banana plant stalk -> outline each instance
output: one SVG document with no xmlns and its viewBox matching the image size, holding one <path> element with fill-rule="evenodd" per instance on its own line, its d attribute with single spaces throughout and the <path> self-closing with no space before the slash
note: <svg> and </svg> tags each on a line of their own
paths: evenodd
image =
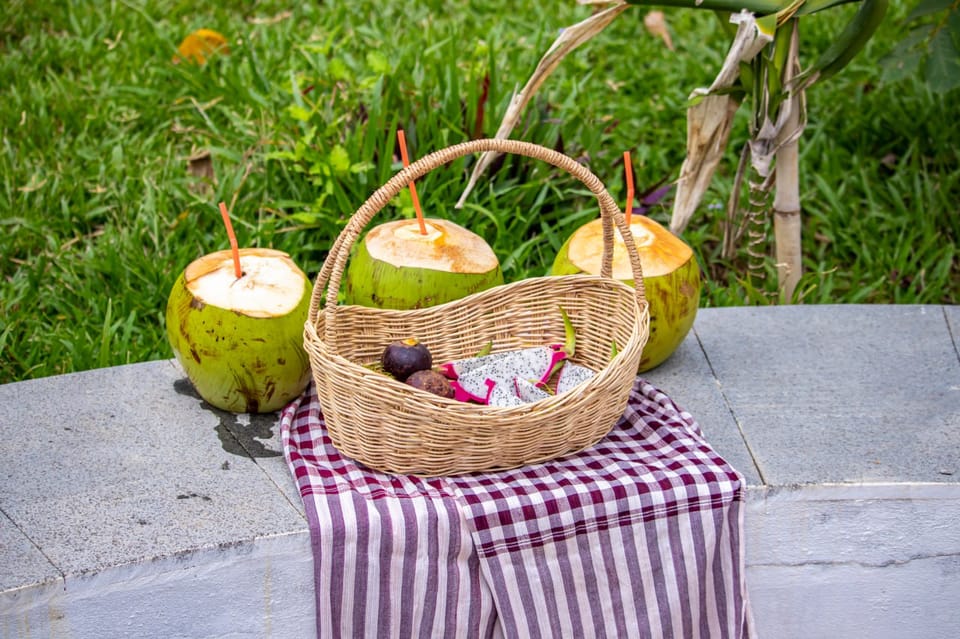
<svg viewBox="0 0 960 639">
<path fill-rule="evenodd" d="M 777 137 L 775 184 L 775 195 L 773 203 L 774 241 L 780 298 L 781 302 L 788 303 L 792 301 L 802 273 L 802 235 L 799 164 L 799 139 L 804 129 L 806 119 L 805 88 L 790 92 L 784 106 L 787 113 Z M 793 19 L 791 25 L 789 51 L 783 71 L 783 85 L 789 85 L 799 70 L 799 20 Z"/>
<path fill-rule="evenodd" d="M 857 12 L 838 37 L 808 69 L 801 71 L 799 56 L 799 21 L 795 4 L 776 15 L 777 26 L 772 55 L 756 57 L 753 78 L 741 78 L 752 94 L 755 109 L 749 144 L 752 168 L 763 178 L 764 191 L 770 184 L 770 162 L 775 164 L 774 198 L 772 207 L 775 251 L 779 298 L 782 303 L 792 303 L 802 274 L 802 229 L 798 142 L 806 124 L 806 90 L 812 85 L 837 73 L 862 49 L 881 23 L 888 6 L 888 0 L 863 0 Z M 756 256 L 756 238 L 752 237 L 748 254 Z M 758 200 L 757 194 L 751 193 L 751 204 Z"/>
<path fill-rule="evenodd" d="M 742 80 L 744 87 L 749 90 L 754 111 L 750 122 L 750 137 L 742 157 L 749 158 L 752 178 L 749 182 L 749 205 L 742 215 L 747 236 L 748 275 L 755 279 L 765 278 L 767 224 L 771 214 L 770 195 L 774 193 L 773 216 L 778 282 L 782 301 L 791 301 L 801 272 L 802 263 L 799 188 L 799 169 L 797 144 L 805 125 L 803 90 L 784 92 L 781 88 L 791 82 L 799 69 L 798 19 L 788 17 L 783 27 L 778 29 L 772 23 L 765 26 L 774 30 L 772 46 L 752 61 L 750 70 Z M 728 258 L 734 252 L 728 243 L 724 248 Z M 724 237 L 729 237 L 732 231 L 725 229 Z M 738 192 L 734 191 L 731 197 L 738 197 Z M 741 162 L 740 172 L 745 163 Z"/>
</svg>

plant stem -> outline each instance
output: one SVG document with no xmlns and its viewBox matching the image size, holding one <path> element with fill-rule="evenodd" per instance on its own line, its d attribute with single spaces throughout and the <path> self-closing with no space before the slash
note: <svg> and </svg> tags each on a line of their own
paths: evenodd
<svg viewBox="0 0 960 639">
<path fill-rule="evenodd" d="M 776 152 L 775 193 L 773 205 L 773 216 L 778 284 L 781 303 L 791 303 L 802 272 L 802 226 L 799 187 L 799 155 L 798 140 L 804 126 L 802 115 L 804 107 L 802 90 L 792 92 L 785 107 L 791 109 L 778 138 L 778 147 Z M 793 20 L 790 48 L 784 70 L 783 85 L 787 86 L 799 67 L 799 20 Z"/>
</svg>

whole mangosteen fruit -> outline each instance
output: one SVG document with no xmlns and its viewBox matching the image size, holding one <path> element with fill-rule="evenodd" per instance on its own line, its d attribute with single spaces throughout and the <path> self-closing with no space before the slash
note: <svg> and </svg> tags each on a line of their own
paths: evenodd
<svg viewBox="0 0 960 639">
<path fill-rule="evenodd" d="M 431 369 L 424 369 L 412 373 L 406 380 L 407 384 L 414 387 L 434 394 L 443 397 L 452 399 L 456 394 L 448 379 L 440 373 Z"/>
<path fill-rule="evenodd" d="M 383 370 L 400 381 L 405 381 L 412 373 L 423 370 L 430 369 L 432 365 L 432 356 L 428 348 L 416 338 L 408 338 L 403 340 L 391 342 L 384 350 L 381 357 L 381 363 Z"/>
</svg>

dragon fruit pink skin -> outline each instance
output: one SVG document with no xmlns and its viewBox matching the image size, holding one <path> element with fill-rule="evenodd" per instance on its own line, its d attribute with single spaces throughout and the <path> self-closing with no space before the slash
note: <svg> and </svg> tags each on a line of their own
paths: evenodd
<svg viewBox="0 0 960 639">
<path fill-rule="evenodd" d="M 482 382 L 468 381 L 464 379 L 450 381 L 455 393 L 454 398 L 460 401 L 470 401 L 492 406 L 512 406 L 519 405 L 525 402 L 515 392 L 510 384 L 496 381 L 484 376 Z M 469 385 L 469 390 L 460 384 L 463 380 Z"/>
<path fill-rule="evenodd" d="M 584 382 L 593 377 L 596 373 L 592 370 L 586 367 L 567 361 L 563 365 L 559 373 L 556 386 L 556 393 L 559 394 L 567 391 Z"/>
<path fill-rule="evenodd" d="M 500 362 L 507 366 L 513 365 L 537 368 L 540 358 L 551 357 L 551 368 L 555 362 L 563 360 L 566 356 L 562 345 L 548 345 L 501 352 L 477 357 L 472 357 L 444 363 L 439 366 L 438 370 L 450 379 L 455 380 L 473 370 Z M 547 368 L 537 371 L 532 377 L 539 378 L 546 372 Z"/>
<path fill-rule="evenodd" d="M 454 390 L 455 394 L 454 399 L 461 401 L 471 401 L 486 404 L 491 391 L 492 385 L 497 383 L 488 377 L 487 372 L 484 367 L 480 367 L 469 372 L 458 378 L 450 382 L 451 386 Z"/>
<path fill-rule="evenodd" d="M 515 387 L 514 379 L 535 380 L 545 382 L 551 377 L 556 369 L 566 358 L 565 350 L 550 347 L 535 347 L 485 356 L 476 360 L 485 360 L 482 366 L 474 366 L 470 363 L 463 367 L 452 366 L 446 370 L 451 371 L 458 376 L 450 383 L 455 392 L 455 398 L 464 401 L 473 401 L 481 403 L 488 403 L 492 391 L 488 382 L 506 387 L 512 391 Z M 470 362 L 470 360 L 461 360 L 461 362 Z"/>
</svg>

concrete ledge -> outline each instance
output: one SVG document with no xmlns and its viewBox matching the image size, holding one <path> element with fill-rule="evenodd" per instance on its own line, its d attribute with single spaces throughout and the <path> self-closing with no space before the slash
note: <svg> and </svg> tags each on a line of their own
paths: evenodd
<svg viewBox="0 0 960 639">
<path fill-rule="evenodd" d="M 693 331 L 672 359 L 646 376 L 698 419 L 708 439 L 748 480 L 746 527 L 748 578 L 757 629 L 760 637 L 953 637 L 960 624 L 960 396 L 959 307 L 854 305 L 701 309 Z M 300 500 L 281 454 L 275 416 L 237 416 L 214 409 L 197 398 L 174 361 L 160 361 L 0 385 L 0 637 L 301 637 L 313 635 L 312 566 L 309 535 Z"/>
</svg>

